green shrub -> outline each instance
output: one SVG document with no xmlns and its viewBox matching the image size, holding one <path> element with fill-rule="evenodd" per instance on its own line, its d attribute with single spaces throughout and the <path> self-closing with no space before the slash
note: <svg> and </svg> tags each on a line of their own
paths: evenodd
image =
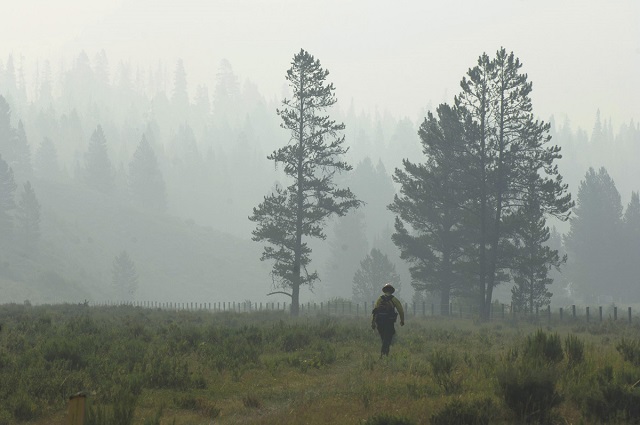
<svg viewBox="0 0 640 425">
<path fill-rule="evenodd" d="M 244 407 L 252 409 L 258 409 L 262 407 L 262 403 L 259 398 L 254 395 L 247 395 L 242 398 L 242 399 Z"/>
<path fill-rule="evenodd" d="M 372 417 L 366 420 L 365 424 L 368 425 L 412 425 L 415 423 L 404 417 L 400 417 L 387 414 L 380 414 Z"/>
<path fill-rule="evenodd" d="M 558 363 L 563 360 L 564 355 L 560 338 L 557 333 L 551 334 L 546 334 L 543 330 L 539 329 L 533 336 L 529 335 L 523 348 L 523 353 L 524 357 L 535 362 L 541 361 L 543 362 Z"/>
<path fill-rule="evenodd" d="M 636 366 L 640 366 L 640 340 L 632 340 L 630 341 L 622 338 L 620 342 L 616 345 L 616 349 L 622 356 L 624 360 L 629 362 Z"/>
<path fill-rule="evenodd" d="M 189 389 L 191 385 L 191 381 L 187 363 L 175 357 L 170 355 L 163 350 L 149 350 L 145 358 L 143 370 L 144 385 L 149 388 Z"/>
<path fill-rule="evenodd" d="M 572 367 L 584 361 L 584 342 L 576 336 L 570 333 L 565 339 L 564 348 L 565 348 L 565 352 L 569 366 Z"/>
<path fill-rule="evenodd" d="M 131 394 L 123 393 L 113 404 L 111 407 L 89 404 L 85 421 L 85 425 L 132 425 L 137 402 L 137 398 Z"/>
<path fill-rule="evenodd" d="M 525 362 L 520 362 L 513 364 L 508 364 L 497 372 L 498 392 L 508 406 L 522 423 L 550 423 L 552 409 L 561 403 L 562 398 L 557 392 L 555 386 L 558 376 L 555 369 L 537 363 Z"/>
<path fill-rule="evenodd" d="M 335 347 L 331 344 L 325 341 L 320 340 L 316 342 L 313 346 L 314 354 L 311 360 L 311 365 L 316 368 L 332 364 L 337 360 L 337 353 Z"/>
<path fill-rule="evenodd" d="M 494 406 L 492 400 L 488 398 L 486 399 L 467 401 L 460 399 L 456 399 L 446 404 L 444 408 L 436 414 L 432 415 L 430 420 L 432 425 L 458 425 L 462 424 L 469 425 L 482 425 L 489 424 Z"/>
<path fill-rule="evenodd" d="M 10 425 L 14 423 L 13 415 L 7 411 L 6 410 L 0 409 L 0 425 Z"/>
<path fill-rule="evenodd" d="M 42 350 L 44 359 L 52 363 L 61 360 L 67 363 L 70 369 L 80 369 L 86 366 L 87 362 L 83 355 L 83 351 L 77 340 L 63 337 L 58 337 L 48 341 L 43 345 Z"/>
<path fill-rule="evenodd" d="M 281 348 L 283 351 L 288 353 L 303 349 L 310 345 L 311 341 L 311 337 L 308 329 L 295 328 L 291 328 L 286 331 L 281 337 Z"/>
<path fill-rule="evenodd" d="M 36 418 L 39 414 L 38 407 L 32 398 L 23 390 L 19 390 L 9 397 L 8 404 L 10 412 L 15 419 L 19 421 L 29 421 Z"/>
<path fill-rule="evenodd" d="M 633 388 L 629 383 L 616 380 L 611 366 L 608 366 L 598 371 L 595 381 L 591 387 L 591 391 L 586 395 L 582 401 L 583 411 L 588 418 L 595 419 L 601 423 L 640 423 L 640 391 Z"/>
<path fill-rule="evenodd" d="M 458 359 L 453 351 L 436 349 L 434 352 L 432 352 L 428 359 L 431 366 L 435 382 L 444 390 L 446 394 L 451 394 L 459 392 L 461 388 L 461 377 L 455 374 L 458 362 Z"/>
</svg>

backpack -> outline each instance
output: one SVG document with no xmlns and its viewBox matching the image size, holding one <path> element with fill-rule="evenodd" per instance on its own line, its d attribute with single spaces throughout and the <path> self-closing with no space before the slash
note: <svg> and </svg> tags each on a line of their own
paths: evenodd
<svg viewBox="0 0 640 425">
<path fill-rule="evenodd" d="M 379 305 L 371 312 L 374 314 L 376 324 L 380 325 L 385 324 L 394 323 L 397 317 L 397 313 L 395 309 L 395 306 L 392 301 L 393 295 L 381 295 Z"/>
</svg>

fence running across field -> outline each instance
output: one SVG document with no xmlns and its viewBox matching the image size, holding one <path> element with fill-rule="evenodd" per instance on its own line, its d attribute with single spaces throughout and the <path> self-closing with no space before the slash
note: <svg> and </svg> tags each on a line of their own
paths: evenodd
<svg viewBox="0 0 640 425">
<path fill-rule="evenodd" d="M 625 320 L 632 324 L 634 318 L 632 307 L 620 308 L 614 305 L 606 307 L 606 311 L 601 305 L 593 309 L 589 306 L 578 308 L 574 305 L 558 308 L 553 311 L 550 307 L 530 313 L 517 311 L 511 305 L 503 304 L 492 304 L 491 319 L 502 320 L 517 318 L 533 318 L 541 320 L 583 320 L 587 322 L 601 322 L 605 320 Z M 121 302 L 108 301 L 90 303 L 95 306 L 114 306 L 125 305 L 137 307 L 170 310 L 225 312 L 247 313 L 265 311 L 288 311 L 290 304 L 283 302 L 211 302 L 207 303 L 191 302 L 181 302 L 135 301 Z M 333 301 L 300 303 L 300 315 L 323 314 L 341 316 L 369 316 L 376 301 L 357 303 L 337 300 Z M 423 302 L 421 303 L 404 303 L 405 314 L 409 317 L 431 317 L 435 316 L 446 317 L 440 314 L 440 306 Z M 448 317 L 475 318 L 479 316 L 476 309 L 450 303 Z"/>
</svg>

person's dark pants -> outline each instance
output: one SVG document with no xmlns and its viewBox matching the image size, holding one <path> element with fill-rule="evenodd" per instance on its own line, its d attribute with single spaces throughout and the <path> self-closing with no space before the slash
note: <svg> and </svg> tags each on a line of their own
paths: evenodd
<svg viewBox="0 0 640 425">
<path fill-rule="evenodd" d="M 381 352 L 381 357 L 384 355 L 389 355 L 389 351 L 392 340 L 395 333 L 394 322 L 390 322 L 388 323 L 377 323 L 377 329 L 381 338 L 382 343 Z"/>
</svg>

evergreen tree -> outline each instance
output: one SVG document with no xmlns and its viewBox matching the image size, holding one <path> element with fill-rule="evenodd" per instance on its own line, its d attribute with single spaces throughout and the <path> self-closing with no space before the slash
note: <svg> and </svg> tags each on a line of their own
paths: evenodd
<svg viewBox="0 0 640 425">
<path fill-rule="evenodd" d="M 180 58 L 176 64 L 174 75 L 174 84 L 171 99 L 174 115 L 180 125 L 188 118 L 189 100 L 187 86 L 186 72 L 182 61 Z"/>
<path fill-rule="evenodd" d="M 622 222 L 623 247 L 622 256 L 623 288 L 622 293 L 626 300 L 637 302 L 640 300 L 640 261 L 638 261 L 638 253 L 640 253 L 640 197 L 638 192 L 632 192 L 631 199 L 625 210 Z"/>
<path fill-rule="evenodd" d="M 120 254 L 115 257 L 112 266 L 112 281 L 116 291 L 117 295 L 121 301 L 128 301 L 132 299 L 137 289 L 138 281 L 138 277 L 135 264 L 129 255 L 127 251 L 123 250 Z"/>
<path fill-rule="evenodd" d="M 384 254 L 379 250 L 374 247 L 368 255 L 360 262 L 360 267 L 356 272 L 353 278 L 353 302 L 370 302 L 375 300 L 380 293 L 382 287 L 387 283 L 391 283 L 398 293 L 401 288 L 400 277 L 396 271 L 395 266 L 389 259 L 386 254 Z"/>
<path fill-rule="evenodd" d="M 492 60 L 484 53 L 478 60 L 477 66 L 471 68 L 461 82 L 462 91 L 456 98 L 456 106 L 467 115 L 466 121 L 472 121 L 466 130 L 471 142 L 467 153 L 473 160 L 468 170 L 475 180 L 473 189 L 476 195 L 472 203 L 478 223 L 477 246 L 477 262 L 479 266 L 476 290 L 482 319 L 489 319 L 494 287 L 499 284 L 502 269 L 508 262 L 500 248 L 508 234 L 503 227 L 503 220 L 520 207 L 528 176 L 536 174 L 541 181 L 536 185 L 542 189 L 540 207 L 545 213 L 566 221 L 573 203 L 555 163 L 561 156 L 559 146 L 550 146 L 549 125 L 534 119 L 530 95 L 532 87 L 525 74 L 520 73 L 521 63 L 514 55 L 503 48 L 498 51 Z"/>
<path fill-rule="evenodd" d="M 44 180 L 48 180 L 50 179 L 57 180 L 60 175 L 60 169 L 58 163 L 58 156 L 56 147 L 49 138 L 45 137 L 39 146 L 35 154 L 34 161 L 34 171 L 37 177 Z"/>
<path fill-rule="evenodd" d="M 108 194 L 112 193 L 115 183 L 114 171 L 108 155 L 106 139 L 102 128 L 99 124 L 91 137 L 88 149 L 85 155 L 85 180 L 88 186 L 95 190 Z"/>
<path fill-rule="evenodd" d="M 133 201 L 139 205 L 158 211 L 164 211 L 166 208 L 166 190 L 163 177 L 158 165 L 157 159 L 155 154 L 144 134 L 140 143 L 137 148 L 129 165 L 129 187 Z"/>
<path fill-rule="evenodd" d="M 576 204 L 570 223 L 570 230 L 565 236 L 565 243 L 570 255 L 570 273 L 577 292 L 583 296 L 587 301 L 597 301 L 597 297 L 602 295 L 611 296 L 619 295 L 617 290 L 618 282 L 618 273 L 620 262 L 620 228 L 622 217 L 622 207 L 620 195 L 613 180 L 609 175 L 606 169 L 602 167 L 597 172 L 590 167 L 579 187 Z"/>
<path fill-rule="evenodd" d="M 28 179 L 32 176 L 31 153 L 22 121 L 18 121 L 18 127 L 16 133 L 14 152 L 14 159 L 12 163 L 12 167 L 19 181 Z"/>
<path fill-rule="evenodd" d="M 368 244 L 365 232 L 366 228 L 362 211 L 357 210 L 348 213 L 344 217 L 340 217 L 337 221 L 334 228 L 334 237 L 330 240 L 329 244 L 331 248 L 330 258 L 328 262 L 328 268 L 323 280 L 323 289 L 331 296 L 345 298 L 349 298 L 351 294 L 351 283 L 359 262 L 368 251 Z"/>
<path fill-rule="evenodd" d="M 235 127 L 239 121 L 237 116 L 239 106 L 240 88 L 237 77 L 234 73 L 231 65 L 227 59 L 221 59 L 216 77 L 216 83 L 213 95 L 213 106 L 212 104 L 214 125 L 217 127 L 223 127 L 228 126 Z"/>
<path fill-rule="evenodd" d="M 10 106 L 3 96 L 0 95 L 0 155 L 2 155 L 5 160 L 10 160 L 15 142 L 15 131 L 11 125 L 11 110 Z"/>
<path fill-rule="evenodd" d="M 363 202 L 361 210 L 364 215 L 364 219 L 367 225 L 367 239 L 371 243 L 376 236 L 383 232 L 385 228 L 393 226 L 394 218 L 393 214 L 387 209 L 387 205 L 392 201 L 396 192 L 393 183 L 392 177 L 387 173 L 385 168 L 380 159 L 375 167 L 369 157 L 365 157 L 354 169 L 345 180 L 350 188 L 354 191 Z"/>
<path fill-rule="evenodd" d="M 464 206 L 469 196 L 465 188 L 467 184 L 464 178 L 465 158 L 460 155 L 462 145 L 465 141 L 464 125 L 459 119 L 458 112 L 447 105 L 441 105 L 437 111 L 437 117 L 430 113 L 421 126 L 419 133 L 425 156 L 425 164 L 414 164 L 407 159 L 403 161 L 404 170 L 396 169 L 394 179 L 401 187 L 389 209 L 397 214 L 393 241 L 401 251 L 401 258 L 409 262 L 414 288 L 419 291 L 423 290 L 440 293 L 441 314 L 448 315 L 451 294 L 463 279 L 461 265 L 464 258 L 465 234 L 463 230 L 464 218 Z"/>
<path fill-rule="evenodd" d="M 35 193 L 29 181 L 24 184 L 17 208 L 17 226 L 18 234 L 22 242 L 24 247 L 27 252 L 33 252 L 40 237 L 40 210 L 41 208 Z"/>
<path fill-rule="evenodd" d="M 290 185 L 283 188 L 279 187 L 254 209 L 250 220 L 257 223 L 256 229 L 252 232 L 254 241 L 265 241 L 269 244 L 264 249 L 261 260 L 275 260 L 271 275 L 280 287 L 290 289 L 292 315 L 298 315 L 300 288 L 303 284 L 312 284 L 318 277 L 317 272 L 308 272 L 307 267 L 310 263 L 311 250 L 303 238 L 326 238 L 323 229 L 326 219 L 333 215 L 343 216 L 352 208 L 358 207 L 360 203 L 349 189 L 341 189 L 336 186 L 333 179 L 336 173 L 352 170 L 350 165 L 340 159 L 348 150 L 343 146 L 344 138 L 339 135 L 345 125 L 337 123 L 323 112 L 336 103 L 333 84 L 325 84 L 328 73 L 314 57 L 302 49 L 294 58 L 286 77 L 294 98 L 283 100 L 283 108 L 276 111 L 282 120 L 282 127 L 290 131 L 290 142 L 272 153 L 268 158 L 277 164 L 282 164 L 286 175 L 293 181 Z"/>
<path fill-rule="evenodd" d="M 13 234 L 13 222 L 12 213 L 15 208 L 15 201 L 14 199 L 15 191 L 17 187 L 14 179 L 12 170 L 0 155 L 0 248 L 5 249 L 10 246 Z"/>
<path fill-rule="evenodd" d="M 524 205 L 512 215 L 505 219 L 505 227 L 513 229 L 511 241 L 514 250 L 510 267 L 512 277 L 515 284 L 512 289 L 512 303 L 517 308 L 532 313 L 538 308 L 549 305 L 552 294 L 547 287 L 554 282 L 548 273 L 551 268 L 558 268 L 567 261 L 566 255 L 561 259 L 557 250 L 552 249 L 548 244 L 551 234 L 542 210 L 540 206 L 539 189 L 536 185 L 538 177 L 533 174 L 530 179 L 529 191 L 525 194 Z"/>
</svg>

